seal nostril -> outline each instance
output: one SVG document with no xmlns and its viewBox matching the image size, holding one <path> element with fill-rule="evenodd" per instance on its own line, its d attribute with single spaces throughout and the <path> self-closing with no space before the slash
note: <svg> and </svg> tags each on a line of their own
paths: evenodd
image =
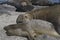
<svg viewBox="0 0 60 40">
<path fill-rule="evenodd" d="M 38 35 L 33 36 L 36 38 L 37 36 Z"/>
<path fill-rule="evenodd" d="M 20 23 L 24 23 L 21 21 L 17 22 Z"/>
<path fill-rule="evenodd" d="M 33 37 L 36 38 L 38 36 L 36 35 Z"/>
<path fill-rule="evenodd" d="M 7 27 L 4 27 L 4 30 L 7 31 L 8 30 Z"/>
</svg>

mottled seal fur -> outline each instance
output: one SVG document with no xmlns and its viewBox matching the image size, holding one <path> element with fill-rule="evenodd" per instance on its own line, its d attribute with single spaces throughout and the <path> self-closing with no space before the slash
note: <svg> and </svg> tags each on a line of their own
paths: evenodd
<svg viewBox="0 0 60 40">
<path fill-rule="evenodd" d="M 32 15 L 29 17 L 33 17 L 33 19 L 38 19 L 45 20 L 52 23 L 53 24 L 56 31 L 60 34 L 60 5 L 57 5 L 53 6 L 45 8 L 33 10 L 29 12 L 28 12 L 22 16 L 26 15 Z M 21 16 L 20 16 L 19 15 L 16 21 L 18 24 L 21 20 L 20 21 Z M 22 17 L 22 18 L 23 18 L 24 17 Z"/>
<path fill-rule="evenodd" d="M 8 35 L 14 35 L 14 36 L 28 36 L 29 40 L 34 40 L 36 36 L 37 37 L 37 35 L 41 35 L 41 34 L 47 34 L 47 35 L 54 36 L 54 37 L 60 37 L 60 35 L 55 31 L 53 24 L 51 24 L 50 22 L 44 21 L 43 20 L 36 20 L 36 19 L 32 19 L 30 20 L 30 19 L 28 19 L 29 17 L 28 18 L 25 18 L 25 20 L 23 20 L 23 23 L 13 24 L 12 25 L 9 25 L 5 27 L 4 28 L 7 32 Z M 24 22 L 25 21 L 25 22 Z"/>
</svg>

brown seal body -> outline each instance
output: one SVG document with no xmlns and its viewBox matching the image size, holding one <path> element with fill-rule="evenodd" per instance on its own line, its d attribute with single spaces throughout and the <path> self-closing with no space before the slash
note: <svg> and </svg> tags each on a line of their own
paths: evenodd
<svg viewBox="0 0 60 40">
<path fill-rule="evenodd" d="M 32 18 L 33 17 L 33 19 L 42 19 L 42 20 L 45 20 L 52 23 L 55 26 L 56 31 L 60 34 L 60 5 L 55 5 L 55 6 L 47 7 L 47 8 L 38 9 L 28 12 L 26 14 L 30 14 Z M 21 17 L 16 18 L 18 19 L 17 22 L 21 21 L 19 19 L 20 19 Z M 18 20 L 19 20 L 19 21 Z"/>
</svg>

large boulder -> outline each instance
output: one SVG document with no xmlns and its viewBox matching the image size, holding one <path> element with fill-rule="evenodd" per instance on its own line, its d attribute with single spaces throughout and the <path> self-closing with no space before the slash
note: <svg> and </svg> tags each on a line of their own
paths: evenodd
<svg viewBox="0 0 60 40">
<path fill-rule="evenodd" d="M 3 14 L 7 14 L 11 15 L 9 11 L 13 12 L 14 11 L 15 13 L 16 9 L 14 6 L 13 6 L 5 4 L 1 5 L 0 6 L 0 15 Z"/>
<path fill-rule="evenodd" d="M 1 10 L 4 11 L 2 10 L 7 11 L 16 11 L 16 8 L 13 6 L 6 4 L 2 4 L 4 5 L 0 5 L 0 10 Z"/>
<path fill-rule="evenodd" d="M 35 5 L 48 5 L 48 0 L 31 0 L 32 4 Z"/>
</svg>

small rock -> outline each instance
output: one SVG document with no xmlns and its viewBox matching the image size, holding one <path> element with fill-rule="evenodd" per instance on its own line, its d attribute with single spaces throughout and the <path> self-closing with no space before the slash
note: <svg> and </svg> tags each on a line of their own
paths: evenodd
<svg viewBox="0 0 60 40">
<path fill-rule="evenodd" d="M 60 38 L 52 37 L 54 36 L 44 35 L 41 35 L 37 36 L 35 40 L 60 40 Z"/>
</svg>

